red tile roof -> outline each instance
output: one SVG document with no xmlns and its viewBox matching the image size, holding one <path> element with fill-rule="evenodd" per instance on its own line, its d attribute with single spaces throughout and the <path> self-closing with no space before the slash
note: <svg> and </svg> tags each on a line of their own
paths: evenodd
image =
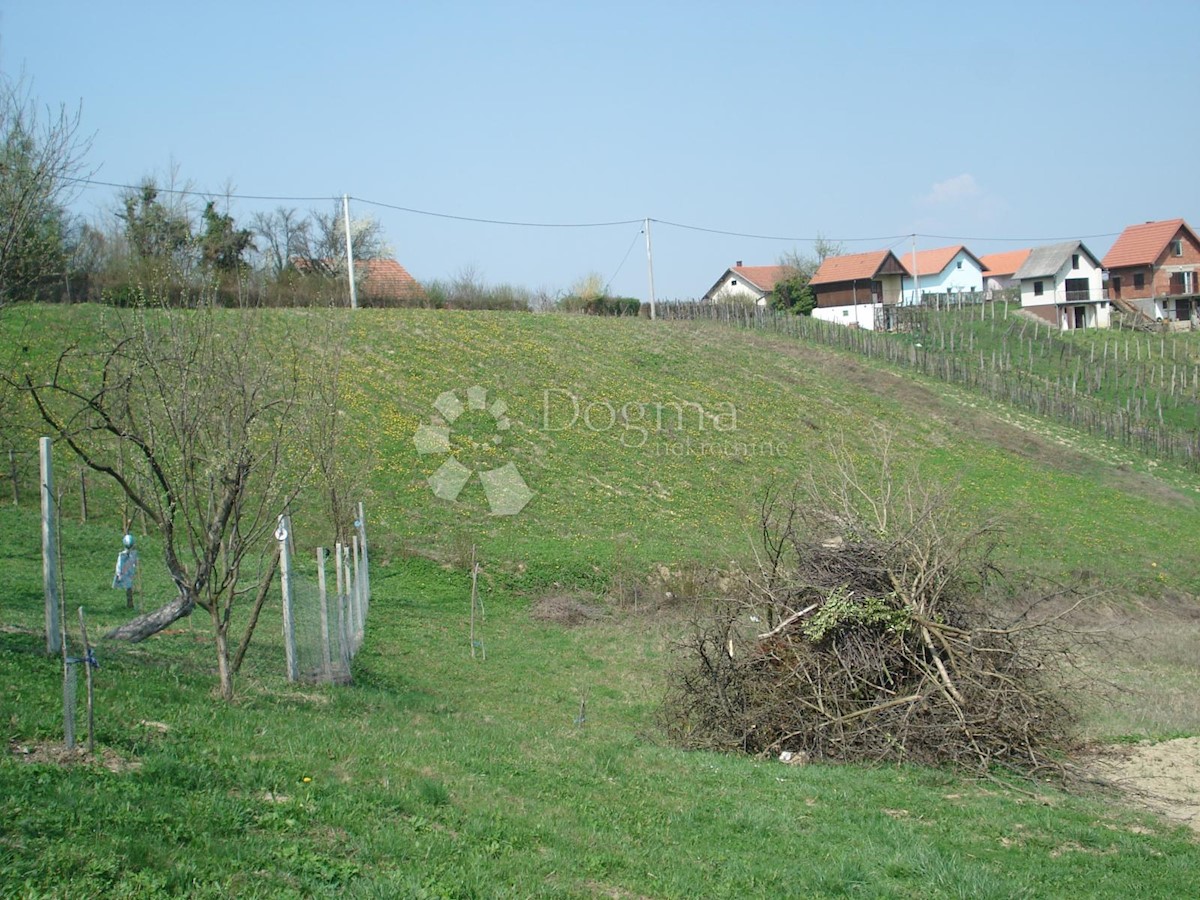
<svg viewBox="0 0 1200 900">
<path fill-rule="evenodd" d="M 1103 268 L 1110 269 L 1132 266 L 1153 265 L 1182 227 L 1191 232 L 1194 240 L 1195 234 L 1181 217 L 1176 219 L 1148 222 L 1127 227 L 1108 251 L 1101 263 Z"/>
<path fill-rule="evenodd" d="M 883 266 L 888 257 L 892 255 L 889 249 L 825 258 L 809 283 L 818 284 L 873 279 Z"/>
<path fill-rule="evenodd" d="M 922 277 L 939 274 L 943 271 L 960 251 L 966 251 L 969 256 L 976 258 L 962 244 L 948 247 L 918 251 L 916 257 L 918 276 Z M 913 253 L 909 251 L 898 256 L 907 274 L 912 277 Z"/>
<path fill-rule="evenodd" d="M 786 266 L 775 265 L 777 266 L 734 266 L 729 270 L 735 273 L 741 278 L 760 290 L 768 293 L 773 290 L 777 281 L 788 276 L 792 270 Z"/>
<path fill-rule="evenodd" d="M 1031 254 L 1031 248 L 1017 250 L 1007 251 L 984 255 L 978 258 L 984 267 L 984 275 L 994 277 L 1012 276 Z"/>
<path fill-rule="evenodd" d="M 399 298 L 424 294 L 420 285 L 407 270 L 394 259 L 372 259 L 356 261 L 356 269 L 361 271 L 361 289 L 371 296 L 391 298 Z"/>
</svg>

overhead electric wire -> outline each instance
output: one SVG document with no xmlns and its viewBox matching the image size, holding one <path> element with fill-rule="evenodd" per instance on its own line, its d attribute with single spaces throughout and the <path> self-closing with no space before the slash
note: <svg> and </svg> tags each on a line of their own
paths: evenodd
<svg viewBox="0 0 1200 900">
<path fill-rule="evenodd" d="M 1041 243 L 1071 240 L 1084 240 L 1116 237 L 1120 232 L 1060 237 L 973 237 L 939 235 L 915 232 L 877 237 L 804 237 L 758 234 L 705 227 L 650 217 L 649 221 L 671 227 L 704 233 L 755 240 L 801 243 L 810 243 L 823 240 L 835 243 L 873 243 L 894 246 L 908 237 L 964 242 Z M 648 219 L 642 218 L 595 222 L 536 222 L 475 217 L 420 209 L 349 195 L 350 200 L 366 205 L 411 214 L 463 222 L 512 227 L 555 229 L 602 228 L 634 224 L 643 225 Z M 170 188 L 153 185 L 159 193 L 211 198 L 220 197 L 227 199 L 278 202 L 303 202 L 340 201 L 343 196 L 301 196 L 261 195 L 206 191 L 183 188 Z M 91 178 L 68 177 L 63 179 L 78 184 L 139 191 L 144 186 L 102 181 Z"/>
<path fill-rule="evenodd" d="M 500 220 L 463 216 L 417 209 L 352 196 L 349 198 L 363 204 L 414 214 L 474 223 L 521 227 L 550 228 L 588 228 L 605 227 L 643 223 L 644 219 L 636 219 L 600 222 L 576 223 L 548 223 Z"/>
<path fill-rule="evenodd" d="M 1060 241 L 1098 239 L 1118 236 L 1121 232 L 1086 235 L 1078 235 L 1062 237 L 1024 237 L 1020 238 L 998 237 L 971 237 L 936 235 L 921 233 L 915 233 L 915 237 L 926 238 L 936 240 L 951 240 L 963 242 L 974 242 L 1043 243 Z"/>
<path fill-rule="evenodd" d="M 646 232 L 643 226 L 635 235 L 616 270 L 608 280 L 605 285 L 605 294 L 620 272 L 637 242 L 638 238 Z"/>
<path fill-rule="evenodd" d="M 340 201 L 341 196 L 288 196 L 254 195 L 222 192 L 202 191 L 193 189 L 167 188 L 153 183 L 154 189 L 159 193 L 189 196 L 212 197 L 221 197 L 230 199 L 253 200 L 280 202 L 284 201 L 295 202 Z M 133 190 L 140 190 L 146 184 L 134 185 L 102 181 L 89 178 L 74 178 L 68 177 L 63 180 L 86 185 Z"/>
<path fill-rule="evenodd" d="M 908 234 L 879 237 L 845 238 L 801 237 L 765 235 L 730 231 L 691 225 L 653 218 L 652 222 L 682 229 L 735 237 L 759 240 L 802 242 L 813 242 L 824 239 L 828 241 L 849 243 L 854 242 L 879 242 L 903 239 Z"/>
</svg>

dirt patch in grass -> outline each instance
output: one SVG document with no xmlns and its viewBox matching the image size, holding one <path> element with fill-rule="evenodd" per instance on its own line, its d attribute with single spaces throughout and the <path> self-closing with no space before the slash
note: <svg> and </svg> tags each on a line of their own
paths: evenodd
<svg viewBox="0 0 1200 900">
<path fill-rule="evenodd" d="M 89 753 L 82 745 L 69 750 L 61 743 L 53 742 L 26 742 L 12 741 L 9 746 L 11 756 L 19 761 L 31 764 L 53 765 L 65 767 L 74 766 L 100 766 L 114 773 L 120 773 L 140 768 L 141 761 L 126 759 L 108 747 L 98 747 L 93 753 Z"/>
<path fill-rule="evenodd" d="M 1147 742 L 1110 748 L 1089 760 L 1089 769 L 1101 778 L 1116 785 L 1130 801 L 1154 811 L 1171 821 L 1185 824 L 1200 834 L 1200 737 L 1189 737 L 1155 743 Z"/>
<path fill-rule="evenodd" d="M 583 593 L 561 593 L 546 596 L 538 600 L 531 608 L 530 615 L 535 621 L 546 622 L 561 625 L 565 627 L 575 627 L 607 617 L 609 613 L 605 608 L 597 603 L 594 595 Z"/>
</svg>

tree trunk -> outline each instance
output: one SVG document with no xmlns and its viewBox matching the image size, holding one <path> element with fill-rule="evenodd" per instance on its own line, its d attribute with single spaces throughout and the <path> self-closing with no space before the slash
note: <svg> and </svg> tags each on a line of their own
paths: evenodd
<svg viewBox="0 0 1200 900">
<path fill-rule="evenodd" d="M 105 634 L 105 639 L 122 640 L 137 643 L 165 629 L 178 620 L 191 614 L 195 607 L 195 602 L 192 596 L 181 593 L 177 598 L 156 610 L 143 614 Z"/>
<path fill-rule="evenodd" d="M 220 687 L 222 698 L 227 701 L 233 701 L 233 675 L 230 662 L 226 629 L 217 624 L 215 631 Z"/>
</svg>

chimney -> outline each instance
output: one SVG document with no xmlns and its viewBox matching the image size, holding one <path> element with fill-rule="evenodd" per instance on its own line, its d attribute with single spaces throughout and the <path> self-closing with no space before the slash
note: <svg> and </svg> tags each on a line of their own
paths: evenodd
<svg viewBox="0 0 1200 900">
<path fill-rule="evenodd" d="M 735 267 L 739 267 L 739 268 L 743 266 L 743 261 L 741 260 L 737 260 L 735 266 Z"/>
</svg>

